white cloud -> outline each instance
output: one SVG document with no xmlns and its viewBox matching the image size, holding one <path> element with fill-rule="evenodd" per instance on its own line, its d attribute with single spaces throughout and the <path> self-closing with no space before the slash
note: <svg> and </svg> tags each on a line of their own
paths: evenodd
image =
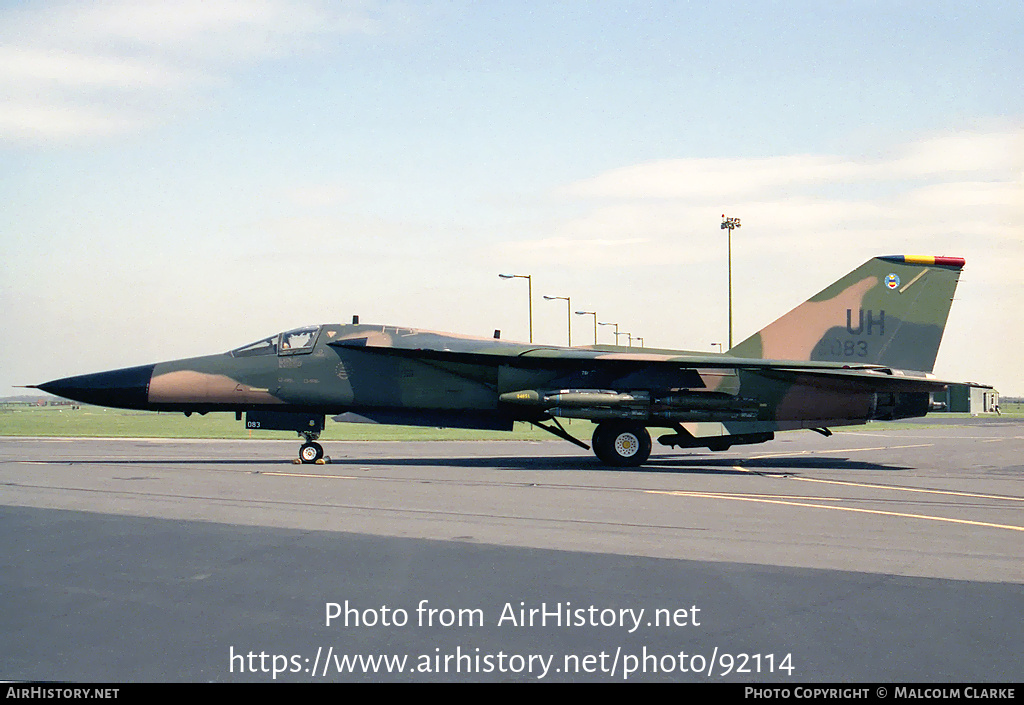
<svg viewBox="0 0 1024 705">
<path fill-rule="evenodd" d="M 989 132 L 952 132 L 930 136 L 903 146 L 886 159 L 828 155 L 793 155 L 756 159 L 683 159 L 658 161 L 616 169 L 567 186 L 557 194 L 565 201 L 590 206 L 583 214 L 554 224 L 544 238 L 505 244 L 503 255 L 527 259 L 540 250 L 566 265 L 615 267 L 625 263 L 654 265 L 717 258 L 718 218 L 724 212 L 741 217 L 745 227 L 735 236 L 766 250 L 829 242 L 886 242 L 930 254 L 929 244 L 944 237 L 990 238 L 995 232 L 1012 241 L 1024 240 L 1021 214 L 1024 209 L 1024 129 L 1009 129 Z M 603 243 L 599 248 L 586 244 L 594 240 Z"/>
<path fill-rule="evenodd" d="M 236 60 L 259 58 L 311 45 L 326 37 L 380 31 L 381 24 L 376 3 L 362 2 L 331 3 L 314 0 L 220 0 L 213 2 L 202 0 L 116 0 L 86 5 L 75 3 L 63 6 L 55 12 L 58 21 L 48 35 L 73 46 L 107 49 L 111 47 L 142 47 L 151 52 Z"/>
<path fill-rule="evenodd" d="M 84 135 L 102 136 L 126 131 L 142 124 L 142 119 L 127 114 L 123 111 L 114 111 L 98 106 L 81 106 L 68 102 L 49 102 L 43 103 L 29 99 L 0 102 L 0 138 L 22 142 L 32 142 L 43 136 L 49 140 L 64 140 L 78 138 Z"/>
<path fill-rule="evenodd" d="M 0 82 L 9 86 L 20 86 L 37 90 L 58 87 L 86 89 L 100 87 L 138 88 L 181 84 L 189 80 L 187 74 L 156 62 L 117 57 L 93 56 L 61 50 L 8 47 L 0 46 Z"/>
<path fill-rule="evenodd" d="M 996 132 L 952 132 L 923 139 L 904 146 L 893 158 L 873 160 L 861 157 L 804 154 L 751 159 L 729 158 L 709 158 L 662 160 L 619 168 L 567 186 L 560 193 L 565 197 L 591 199 L 673 199 L 696 202 L 712 199 L 724 200 L 751 197 L 825 184 L 857 184 L 912 179 L 945 179 L 964 174 L 984 175 L 1001 182 L 1019 173 L 1024 166 L 1024 129 Z"/>
<path fill-rule="evenodd" d="M 181 107 L 182 98 L 227 79 L 233 69 L 293 53 L 310 53 L 328 49 L 340 38 L 351 34 L 380 32 L 384 21 L 375 3 L 292 2 L 287 0 L 206 2 L 202 0 L 168 1 L 117 0 L 97 3 L 42 4 L 0 11 L 0 142 L 34 143 L 100 136 L 157 125 L 171 106 Z M 34 122 L 24 119 L 34 113 L 44 118 Z M 82 120 L 67 119 L 80 114 Z"/>
<path fill-rule="evenodd" d="M 958 173 L 992 174 L 998 177 L 1015 172 L 1019 174 L 1024 167 L 1024 129 L 996 132 L 977 132 L 955 131 L 922 139 L 907 146 L 902 156 L 891 163 L 879 165 L 895 174 L 910 177 L 946 176 Z"/>
</svg>

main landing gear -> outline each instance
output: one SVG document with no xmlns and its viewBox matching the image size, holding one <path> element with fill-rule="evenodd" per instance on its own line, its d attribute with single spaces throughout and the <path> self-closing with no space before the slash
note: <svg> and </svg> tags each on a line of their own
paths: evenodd
<svg viewBox="0 0 1024 705">
<path fill-rule="evenodd" d="M 638 467 L 648 460 L 652 447 L 650 434 L 642 424 L 626 421 L 607 421 L 599 424 L 595 430 L 592 439 L 593 449 L 597 457 L 605 464 L 620 467 Z"/>
<path fill-rule="evenodd" d="M 592 448 L 599 460 L 604 464 L 619 467 L 638 467 L 648 460 L 652 448 L 651 437 L 645 426 L 639 423 L 623 420 L 611 420 L 599 423 L 594 432 L 592 440 Z M 569 441 L 585 449 L 589 449 L 588 445 L 571 435 L 561 426 L 556 418 L 551 418 L 555 426 L 548 426 L 538 421 L 531 421 L 534 425 L 552 434 Z"/>
<path fill-rule="evenodd" d="M 303 431 L 302 434 L 307 441 L 300 447 L 298 460 L 303 464 L 313 464 L 324 461 L 324 449 L 320 444 L 315 442 L 319 436 L 319 432 L 309 431 Z"/>
</svg>

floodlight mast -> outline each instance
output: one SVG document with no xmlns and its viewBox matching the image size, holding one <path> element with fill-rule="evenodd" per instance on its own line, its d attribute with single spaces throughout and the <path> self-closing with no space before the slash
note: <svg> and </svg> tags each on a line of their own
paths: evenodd
<svg viewBox="0 0 1024 705">
<path fill-rule="evenodd" d="M 733 313 L 732 290 L 732 267 L 731 244 L 732 231 L 737 228 L 741 227 L 740 218 L 727 218 L 723 213 L 722 218 L 721 229 L 726 229 L 729 231 L 728 236 L 728 315 L 729 335 L 728 340 L 730 350 L 733 346 Z"/>
</svg>

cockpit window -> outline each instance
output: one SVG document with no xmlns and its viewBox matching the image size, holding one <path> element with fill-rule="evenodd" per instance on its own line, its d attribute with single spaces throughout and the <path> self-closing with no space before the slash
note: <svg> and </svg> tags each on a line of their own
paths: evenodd
<svg viewBox="0 0 1024 705">
<path fill-rule="evenodd" d="M 280 336 L 279 350 L 280 354 L 293 354 L 305 352 L 309 352 L 313 349 L 320 327 L 318 326 L 306 327 L 282 333 Z"/>
<path fill-rule="evenodd" d="M 283 355 L 308 353 L 312 351 L 321 326 L 311 326 L 292 330 L 252 343 L 230 351 L 230 355 L 237 358 L 279 354 Z"/>
<path fill-rule="evenodd" d="M 234 357 L 245 357 L 267 355 L 273 355 L 277 353 L 277 348 L 278 336 L 273 336 L 241 347 L 231 351 L 230 354 Z"/>
</svg>

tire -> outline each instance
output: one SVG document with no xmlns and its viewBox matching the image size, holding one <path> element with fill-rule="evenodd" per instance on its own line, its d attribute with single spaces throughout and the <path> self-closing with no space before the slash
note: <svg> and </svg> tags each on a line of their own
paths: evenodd
<svg viewBox="0 0 1024 705">
<path fill-rule="evenodd" d="M 650 456 L 652 445 L 649 433 L 643 425 L 626 422 L 605 422 L 598 425 L 593 436 L 593 447 L 595 454 L 603 464 L 618 467 L 637 467 L 646 462 Z"/>
<path fill-rule="evenodd" d="M 299 458 L 303 464 L 312 464 L 324 457 L 324 450 L 319 443 L 309 442 L 302 445 L 299 452 Z"/>
</svg>

